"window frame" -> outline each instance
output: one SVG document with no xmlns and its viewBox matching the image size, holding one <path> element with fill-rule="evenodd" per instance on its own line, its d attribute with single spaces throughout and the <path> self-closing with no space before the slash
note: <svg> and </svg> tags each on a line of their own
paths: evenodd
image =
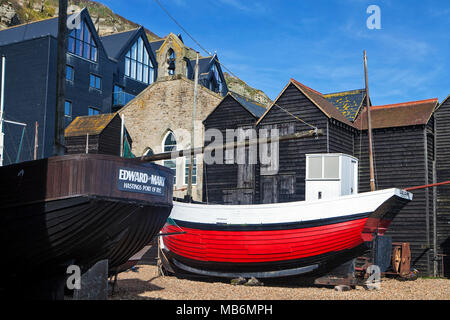
<svg viewBox="0 0 450 320">
<path fill-rule="evenodd" d="M 68 35 L 67 44 L 67 52 L 68 52 L 88 61 L 98 63 L 98 46 L 94 38 L 93 33 L 90 29 L 84 18 L 81 23 L 79 28 L 75 28 L 70 31 Z M 86 49 L 90 54 L 84 54 Z"/>
<path fill-rule="evenodd" d="M 69 118 L 72 119 L 72 108 L 73 104 L 72 101 L 68 100 L 65 100 L 65 109 L 64 116 L 65 118 Z M 67 103 L 69 104 L 69 108 L 70 110 L 69 114 L 70 115 L 66 114 L 66 109 Z"/>
<path fill-rule="evenodd" d="M 90 89 L 94 89 L 100 91 L 102 91 L 102 77 L 98 75 L 91 73 L 90 72 L 89 83 L 89 87 Z M 94 83 L 95 87 L 92 86 L 92 78 L 94 78 Z M 99 87 L 97 87 L 97 80 L 99 80 Z"/>
<path fill-rule="evenodd" d="M 142 36 L 140 36 L 134 43 L 126 54 L 124 60 L 124 75 L 129 78 L 142 83 L 148 84 L 148 85 L 153 83 L 155 79 L 155 68 L 149 51 Z"/>
<path fill-rule="evenodd" d="M 66 66 L 66 81 L 68 81 L 72 83 L 74 82 L 74 67 L 70 65 L 67 64 Z M 69 78 L 71 79 L 67 78 L 68 72 L 67 72 L 70 68 L 71 72 L 70 70 L 71 77 Z"/>
<path fill-rule="evenodd" d="M 90 106 L 88 106 L 88 114 L 89 116 L 101 114 L 101 109 L 96 107 Z M 98 112 L 96 113 L 89 114 L 92 113 L 89 111 L 94 110 Z"/>
<path fill-rule="evenodd" d="M 171 132 L 170 129 L 165 135 L 162 141 L 162 148 L 163 152 L 169 152 L 177 150 L 178 143 L 177 142 L 175 135 L 172 130 Z M 168 160 L 163 160 L 163 166 L 167 167 L 174 171 L 174 180 L 173 184 L 175 188 L 177 181 L 177 159 L 170 159 Z M 167 145 L 172 147 L 172 149 L 170 150 L 166 150 L 166 141 L 170 135 L 172 135 L 175 142 L 175 144 L 169 145 Z M 171 163 L 173 164 L 173 168 L 166 165 L 166 164 Z"/>
<path fill-rule="evenodd" d="M 188 185 L 189 173 L 189 169 L 190 155 L 189 157 L 185 157 L 184 164 L 184 185 Z M 198 171 L 197 164 L 197 158 L 195 154 L 194 156 L 194 163 L 192 173 L 192 185 L 197 185 L 197 169 Z M 194 177 L 195 179 L 195 184 L 194 181 Z M 194 173 L 195 171 L 195 175 Z"/>
<path fill-rule="evenodd" d="M 342 157 L 338 155 L 322 155 L 318 156 L 311 156 L 307 158 L 306 165 L 306 179 L 312 181 L 337 181 L 342 179 Z M 325 165 L 325 161 L 326 157 L 329 160 L 333 158 L 338 161 L 337 162 L 337 177 L 326 176 L 325 167 L 329 168 L 331 166 L 327 166 Z M 320 167 L 321 173 L 321 177 L 311 177 L 311 159 L 320 159 L 321 166 Z"/>
</svg>

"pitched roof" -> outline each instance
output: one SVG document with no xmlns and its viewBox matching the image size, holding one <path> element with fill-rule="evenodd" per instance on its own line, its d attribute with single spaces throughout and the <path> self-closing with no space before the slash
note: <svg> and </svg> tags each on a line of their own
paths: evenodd
<svg viewBox="0 0 450 320">
<path fill-rule="evenodd" d="M 355 90 L 341 92 L 331 93 L 323 95 L 327 100 L 331 103 L 345 116 L 348 121 L 354 122 L 364 102 L 366 96 L 365 89 L 359 89 Z"/>
<path fill-rule="evenodd" d="M 435 109 L 438 103 L 438 98 L 424 100 L 377 106 L 371 107 L 371 121 L 373 129 L 380 128 L 399 127 L 403 126 L 422 125 L 427 124 Z M 359 130 L 367 130 L 367 109 L 364 109 L 357 118 L 354 123 Z"/>
<path fill-rule="evenodd" d="M 119 56 L 122 51 L 123 47 L 127 45 L 131 38 L 133 38 L 140 28 L 137 29 L 109 35 L 101 37 L 101 40 L 107 52 L 109 57 L 116 58 Z"/>
<path fill-rule="evenodd" d="M 327 117 L 332 118 L 353 127 L 353 124 L 331 103 L 325 98 L 323 94 L 313 89 L 308 87 L 292 78 L 290 82 L 294 84 L 299 90 L 319 108 Z"/>
<path fill-rule="evenodd" d="M 29 23 L 8 28 L 4 30 L 0 31 L 0 46 L 40 38 L 47 36 L 52 36 L 57 38 L 58 34 L 58 25 L 59 17 L 52 18 Z M 67 17 L 67 21 L 76 21 L 76 16 L 79 16 L 85 20 L 100 51 L 104 52 L 104 48 L 103 43 L 100 38 L 99 38 L 87 9 L 83 8 L 81 11 L 70 14 Z"/>
<path fill-rule="evenodd" d="M 92 135 L 99 135 L 109 124 L 115 116 L 118 116 L 118 113 L 112 113 L 110 114 L 103 114 L 88 116 L 80 116 L 75 118 L 69 125 L 65 130 L 65 137 L 81 136 Z"/>
<path fill-rule="evenodd" d="M 254 116 L 254 117 L 259 118 L 263 115 L 266 110 L 266 108 L 258 103 L 254 101 L 244 97 L 236 93 L 232 92 L 228 93 L 240 104 L 249 112 Z"/>
<path fill-rule="evenodd" d="M 43 20 L 20 25 L 8 28 L 4 30 L 0 31 L 0 46 L 9 44 L 38 38 L 50 35 L 56 37 L 58 32 L 58 18 L 52 18 Z"/>
<path fill-rule="evenodd" d="M 154 55 L 155 56 L 156 56 L 156 52 L 162 45 L 164 43 L 166 39 L 161 39 L 163 40 L 151 41 L 149 42 L 151 49 Z"/>
<path fill-rule="evenodd" d="M 199 72 L 200 76 L 202 74 L 209 73 L 210 69 L 211 63 L 212 62 L 214 57 L 209 56 L 207 57 L 199 58 Z M 196 60 L 197 59 L 191 59 L 190 62 L 192 69 L 193 70 L 195 70 Z"/>
<path fill-rule="evenodd" d="M 448 101 L 450 105 L 450 95 L 448 95 L 436 108 L 436 110 L 440 108 L 442 105 L 446 104 L 447 100 Z"/>
</svg>

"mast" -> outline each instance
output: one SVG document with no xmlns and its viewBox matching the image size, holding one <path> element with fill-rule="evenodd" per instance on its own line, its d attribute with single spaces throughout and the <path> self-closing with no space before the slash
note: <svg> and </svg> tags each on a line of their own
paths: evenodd
<svg viewBox="0 0 450 320">
<path fill-rule="evenodd" d="M 376 190 L 375 185 L 374 168 L 373 153 L 373 143 L 372 130 L 370 106 L 369 91 L 368 84 L 367 63 L 367 59 L 366 52 L 364 49 L 364 61 L 365 83 L 366 98 L 367 112 L 368 131 L 369 143 L 369 155 L 370 177 L 370 185 L 371 191 L 375 191 Z"/>
<path fill-rule="evenodd" d="M 64 135 L 64 121 L 65 99 L 65 88 L 66 66 L 67 38 L 68 31 L 67 28 L 67 0 L 59 0 L 58 30 L 57 45 L 57 68 L 56 91 L 56 95 L 55 126 L 54 134 L 53 155 L 64 155 L 65 151 L 64 144 L 65 146 Z"/>
<path fill-rule="evenodd" d="M 198 85 L 199 59 L 199 55 L 197 51 L 197 53 L 195 70 L 194 85 L 194 91 L 193 112 L 192 117 L 191 140 L 191 146 L 190 159 L 188 173 L 188 185 L 187 196 L 190 202 L 192 201 L 192 175 L 194 160 L 194 141 L 195 143 L 194 136 L 195 132 L 194 131 L 195 127 L 196 109 L 198 89 Z"/>
<path fill-rule="evenodd" d="M 5 76 L 5 70 L 6 58 L 3 54 L 2 56 L 1 63 L 2 67 L 1 76 L 1 84 L 0 111 L 0 166 L 3 166 L 4 148 L 4 135 L 3 131 L 4 109 L 4 98 Z"/>
</svg>

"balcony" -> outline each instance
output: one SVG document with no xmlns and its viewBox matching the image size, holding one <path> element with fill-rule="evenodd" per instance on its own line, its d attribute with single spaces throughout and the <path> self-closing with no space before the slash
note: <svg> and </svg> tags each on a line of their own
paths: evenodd
<svg viewBox="0 0 450 320">
<path fill-rule="evenodd" d="M 127 103 L 135 98 L 135 95 L 130 94 L 122 91 L 117 91 L 113 93 L 114 100 L 113 98 L 113 108 L 122 107 L 126 105 Z"/>
</svg>

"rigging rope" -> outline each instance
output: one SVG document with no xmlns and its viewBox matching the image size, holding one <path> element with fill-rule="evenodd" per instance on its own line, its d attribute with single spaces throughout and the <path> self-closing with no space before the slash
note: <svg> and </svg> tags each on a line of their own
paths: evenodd
<svg viewBox="0 0 450 320">
<path fill-rule="evenodd" d="M 155 1 L 158 5 L 169 17 L 172 20 L 194 41 L 204 52 L 210 56 L 212 56 L 217 63 L 229 72 L 234 77 L 239 79 L 231 70 L 222 63 L 218 61 L 217 57 L 215 57 L 198 42 L 182 25 L 178 22 L 160 2 L 159 0 L 155 0 Z M 290 112 L 274 103 L 273 105 L 274 105 L 281 109 L 293 117 L 297 120 L 304 123 L 305 124 L 314 129 L 317 130 L 317 127 L 310 124 L 296 116 L 291 113 Z"/>
</svg>

